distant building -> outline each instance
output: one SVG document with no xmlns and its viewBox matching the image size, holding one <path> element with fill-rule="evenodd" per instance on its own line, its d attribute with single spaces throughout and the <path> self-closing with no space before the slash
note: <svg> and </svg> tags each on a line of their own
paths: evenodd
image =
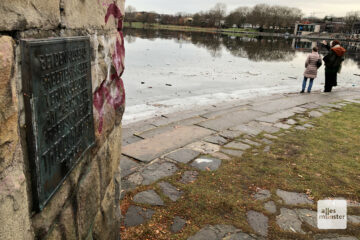
<svg viewBox="0 0 360 240">
<path fill-rule="evenodd" d="M 292 43 L 292 47 L 297 50 L 304 51 L 308 51 L 308 52 L 312 50 L 312 48 L 317 46 L 317 42 L 316 41 L 312 41 L 307 39 L 296 39 L 294 38 Z"/>
<path fill-rule="evenodd" d="M 320 24 L 311 23 L 307 22 L 303 23 L 296 23 L 295 26 L 294 34 L 297 35 L 308 35 L 314 33 L 319 33 L 321 28 Z"/>
<path fill-rule="evenodd" d="M 358 22 L 356 22 L 353 27 L 352 29 L 352 33 L 355 34 L 360 34 L 360 21 Z"/>
<path fill-rule="evenodd" d="M 343 18 L 332 17 L 330 16 L 326 16 L 324 19 L 324 23 L 322 26 L 321 32 L 322 31 L 324 31 L 328 33 L 339 33 L 344 32 L 346 23 L 345 23 Z"/>
</svg>

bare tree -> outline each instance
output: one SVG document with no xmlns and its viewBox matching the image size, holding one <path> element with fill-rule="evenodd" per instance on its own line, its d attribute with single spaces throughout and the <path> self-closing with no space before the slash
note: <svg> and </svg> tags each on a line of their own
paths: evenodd
<svg viewBox="0 0 360 240">
<path fill-rule="evenodd" d="M 223 20 L 226 14 L 226 10 L 227 8 L 226 4 L 222 3 L 217 3 L 209 12 L 211 17 L 215 23 L 215 26 L 221 27 L 221 20 Z"/>
<path fill-rule="evenodd" d="M 250 8 L 246 7 L 239 7 L 228 15 L 225 19 L 225 24 L 230 27 L 232 27 L 233 25 L 237 25 L 235 26 L 240 27 L 244 25 L 247 21 L 248 16 L 250 12 Z"/>
<path fill-rule="evenodd" d="M 354 11 L 352 12 L 348 12 L 344 20 L 345 20 L 345 25 L 346 23 L 345 29 L 346 27 L 346 32 L 351 33 L 353 33 L 354 29 L 355 22 L 356 23 L 360 21 L 360 11 Z"/>
<path fill-rule="evenodd" d="M 126 7 L 125 12 L 125 21 L 129 22 L 131 28 L 132 25 L 132 22 L 134 22 L 136 17 L 136 8 L 130 5 Z"/>
</svg>

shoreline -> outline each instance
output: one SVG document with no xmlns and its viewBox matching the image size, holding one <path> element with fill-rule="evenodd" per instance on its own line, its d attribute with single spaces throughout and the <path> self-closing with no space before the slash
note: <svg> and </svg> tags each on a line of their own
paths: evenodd
<svg viewBox="0 0 360 240">
<path fill-rule="evenodd" d="M 209 28 L 186 26 L 169 25 L 153 24 L 144 24 L 137 22 L 132 23 L 132 26 L 127 22 L 124 23 L 124 28 L 136 29 L 155 30 L 168 30 L 172 31 L 193 32 L 199 32 L 219 34 L 226 34 L 232 36 L 252 36 L 275 37 L 279 37 L 300 39 L 319 40 L 319 39 L 324 40 L 332 40 L 337 39 L 341 41 L 360 42 L 360 39 L 350 39 L 344 36 L 340 36 L 339 37 L 340 33 L 333 33 L 337 36 L 316 34 L 312 35 L 302 35 L 300 36 L 292 34 L 280 33 L 264 32 L 260 32 L 256 29 L 243 29 L 239 28 L 239 29 L 234 28 L 226 29 Z"/>
</svg>

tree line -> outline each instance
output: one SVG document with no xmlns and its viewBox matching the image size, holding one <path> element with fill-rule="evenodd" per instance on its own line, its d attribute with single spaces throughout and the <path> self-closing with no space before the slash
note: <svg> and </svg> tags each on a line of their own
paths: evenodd
<svg viewBox="0 0 360 240">
<path fill-rule="evenodd" d="M 194 14 L 180 13 L 171 15 L 169 14 L 158 14 L 154 12 L 136 12 L 135 8 L 131 6 L 126 7 L 126 21 L 130 23 L 135 22 L 141 22 L 146 24 L 157 23 L 168 25 L 184 25 L 200 27 L 238 27 L 240 28 L 245 26 L 245 24 L 255 28 L 284 28 L 293 27 L 295 21 L 300 20 L 303 15 L 300 9 L 283 6 L 272 6 L 265 4 L 259 4 L 253 7 L 240 7 L 227 14 L 227 6 L 222 3 L 217 3 L 214 7 L 207 11 L 202 11 Z"/>
<path fill-rule="evenodd" d="M 125 21 L 130 23 L 135 22 L 140 22 L 144 24 L 152 24 L 157 23 L 165 25 L 193 26 L 198 27 L 221 28 L 219 27 L 230 28 L 232 27 L 243 28 L 271 29 L 277 31 L 292 29 L 296 21 L 307 20 L 311 22 L 322 23 L 326 23 L 327 19 L 320 19 L 312 17 L 304 19 L 302 11 L 297 8 L 293 8 L 285 6 L 262 4 L 258 4 L 253 7 L 239 7 L 231 12 L 227 13 L 227 6 L 222 3 L 217 3 L 214 7 L 207 11 L 203 11 L 192 14 L 185 13 L 169 14 L 158 14 L 155 12 L 137 12 L 133 6 L 128 6 L 126 9 Z M 348 12 L 344 18 L 341 18 L 344 24 L 341 31 L 345 33 L 349 33 L 354 32 L 354 28 L 358 28 L 360 21 L 360 11 Z"/>
</svg>

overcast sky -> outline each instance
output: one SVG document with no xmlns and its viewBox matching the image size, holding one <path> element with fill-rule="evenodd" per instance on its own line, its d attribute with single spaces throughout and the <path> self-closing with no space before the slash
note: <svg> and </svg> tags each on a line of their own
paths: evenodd
<svg viewBox="0 0 360 240">
<path fill-rule="evenodd" d="M 266 3 L 272 5 L 281 5 L 300 8 L 302 10 L 306 17 L 312 15 L 319 17 L 323 17 L 326 15 L 345 16 L 348 11 L 360 11 L 360 0 L 221 0 L 223 1 L 215 0 L 183 0 L 179 1 L 173 0 L 126 0 L 126 6 L 131 5 L 135 7 L 137 11 L 154 11 L 158 13 L 168 13 L 172 14 L 180 12 L 194 13 L 200 11 L 205 11 L 210 9 L 218 2 L 225 3 L 227 6 L 228 12 L 240 6 L 253 6 L 259 3 Z"/>
</svg>

